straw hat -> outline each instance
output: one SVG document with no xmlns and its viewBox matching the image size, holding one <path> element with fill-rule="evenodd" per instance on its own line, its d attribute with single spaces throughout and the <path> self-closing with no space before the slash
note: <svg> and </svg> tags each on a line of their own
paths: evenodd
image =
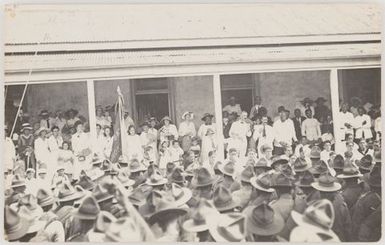
<svg viewBox="0 0 385 245">
<path fill-rule="evenodd" d="M 241 242 L 245 237 L 245 218 L 242 214 L 238 213 L 232 213 L 228 214 L 212 214 L 208 219 L 209 232 L 216 242 Z"/>
<path fill-rule="evenodd" d="M 84 220 L 96 220 L 100 211 L 99 205 L 98 204 L 96 200 L 93 196 L 86 196 L 82 201 L 79 207 L 73 213 L 73 215 L 79 219 Z"/>
<path fill-rule="evenodd" d="M 213 195 L 213 201 L 214 205 L 219 212 L 223 212 L 225 211 L 232 210 L 240 205 L 236 202 L 232 197 L 230 190 L 223 186 L 224 185 L 220 185 L 214 190 Z"/>
<path fill-rule="evenodd" d="M 162 118 L 160 122 L 161 123 L 162 123 L 166 120 L 168 120 L 171 124 L 172 122 L 172 121 L 170 117 L 168 116 L 166 116 Z"/>
<path fill-rule="evenodd" d="M 207 215 L 211 213 L 216 212 L 215 208 L 212 204 L 212 203 L 205 199 L 201 198 L 198 202 L 198 203 L 197 207 L 192 210 L 190 216 L 191 218 L 187 220 L 183 223 L 183 227 L 185 231 L 192 232 L 200 232 L 205 231 L 209 229 L 207 218 Z"/>
<path fill-rule="evenodd" d="M 335 192 L 341 189 L 341 184 L 337 182 L 335 178 L 331 176 L 329 172 L 326 172 L 319 177 L 317 182 L 314 182 L 310 185 L 317 190 L 324 192 Z"/>
<path fill-rule="evenodd" d="M 161 223 L 162 219 L 162 218 L 167 217 L 167 220 L 168 219 L 174 216 L 176 217 L 179 216 L 184 215 L 188 212 L 185 209 L 178 207 L 176 203 L 175 204 L 175 199 L 170 195 L 162 192 L 160 200 L 159 198 L 155 207 L 155 212 L 149 217 L 148 222 L 151 225 L 160 221 Z"/>
<path fill-rule="evenodd" d="M 170 190 L 170 194 L 174 197 L 176 206 L 181 206 L 187 203 L 192 197 L 192 191 L 188 188 L 182 187 L 172 182 Z"/>
<path fill-rule="evenodd" d="M 250 183 L 251 183 L 253 187 L 259 190 L 266 192 L 270 192 L 271 193 L 275 191 L 273 190 L 275 189 L 271 188 L 272 184 L 271 182 L 271 178 L 268 173 L 264 173 L 257 176 L 255 176 L 250 179 Z"/>
<path fill-rule="evenodd" d="M 342 174 L 340 174 L 336 177 L 339 178 L 345 179 L 348 178 L 356 178 L 364 176 L 360 173 L 360 172 L 358 168 L 354 165 L 352 164 L 351 160 L 345 160 L 345 165 L 343 169 Z"/>
<path fill-rule="evenodd" d="M 44 131 L 46 132 L 50 131 L 45 127 L 41 127 L 37 130 L 36 130 L 35 134 L 37 135 L 41 135 L 39 134 Z"/>
<path fill-rule="evenodd" d="M 6 205 L 4 211 L 4 229 L 6 237 L 5 238 L 9 241 L 17 240 L 27 234 L 30 224 L 30 222 L 25 218 L 20 216 L 17 212 Z"/>
<path fill-rule="evenodd" d="M 274 211 L 266 202 L 263 202 L 253 208 L 249 209 L 249 211 L 246 215 L 246 228 L 248 233 L 263 236 L 267 236 L 274 235 L 280 232 L 283 228 L 285 224 L 283 218 L 279 213 Z"/>
<path fill-rule="evenodd" d="M 21 127 L 21 132 L 22 132 L 27 129 L 29 130 L 33 130 L 32 125 L 31 127 L 30 123 L 23 123 Z"/>
<path fill-rule="evenodd" d="M 200 187 L 207 186 L 213 184 L 216 180 L 216 178 L 212 177 L 210 173 L 206 168 L 202 167 L 203 168 L 200 168 L 196 171 L 194 176 L 191 182 L 192 187 L 197 188 L 195 187 Z"/>
<path fill-rule="evenodd" d="M 50 189 L 40 189 L 37 191 L 36 198 L 37 196 L 37 201 L 40 206 L 40 207 L 44 207 L 50 205 L 54 203 L 54 199 L 53 194 Z"/>
<path fill-rule="evenodd" d="M 194 116 L 193 112 L 187 111 L 183 113 L 181 118 L 183 119 L 181 120 L 185 120 L 186 116 L 189 115 L 190 115 L 190 116 L 192 120 Z"/>
</svg>

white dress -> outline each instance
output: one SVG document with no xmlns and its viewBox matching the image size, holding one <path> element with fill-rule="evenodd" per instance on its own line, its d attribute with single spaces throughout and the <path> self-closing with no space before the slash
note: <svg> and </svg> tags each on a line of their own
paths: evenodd
<svg viewBox="0 0 385 245">
<path fill-rule="evenodd" d="M 215 138 L 216 132 L 216 126 L 213 122 L 211 125 L 202 124 L 199 129 L 198 132 L 198 137 L 201 138 L 202 145 L 201 150 L 201 161 L 203 162 L 207 160 L 208 158 L 208 153 L 211 151 L 216 149 L 217 145 Z M 209 129 L 213 130 L 214 134 L 215 135 L 210 136 L 206 136 L 207 130 Z"/>
<path fill-rule="evenodd" d="M 373 137 L 371 129 L 371 119 L 369 115 L 365 114 L 361 115 L 357 115 L 354 119 L 354 127 L 356 130 L 355 138 L 357 139 L 361 139 L 362 137 L 366 139 L 370 139 Z M 364 126 L 363 124 L 366 120 L 366 124 Z"/>
<path fill-rule="evenodd" d="M 137 158 L 140 162 L 143 158 L 143 152 L 142 143 L 141 139 L 139 135 L 135 134 L 136 135 L 127 135 L 126 145 L 127 155 L 127 159 Z"/>
</svg>

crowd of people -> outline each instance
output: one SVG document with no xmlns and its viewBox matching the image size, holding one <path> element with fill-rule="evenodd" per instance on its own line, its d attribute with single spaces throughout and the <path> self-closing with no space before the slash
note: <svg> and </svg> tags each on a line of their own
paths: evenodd
<svg viewBox="0 0 385 245">
<path fill-rule="evenodd" d="M 96 140 L 90 137 L 88 121 L 74 109 L 54 112 L 42 110 L 38 116 L 31 117 L 25 112 L 18 115 L 15 122 L 5 126 L 5 210 L 4 223 L 6 239 L 10 241 L 88 242 L 179 241 L 194 242 L 201 241 L 233 242 L 248 241 L 264 242 L 281 241 L 310 242 L 367 242 L 378 241 L 381 236 L 381 108 L 354 98 L 348 103 L 341 103 L 337 127 L 333 126 L 332 114 L 322 97 L 312 100 L 306 97 L 290 118 L 290 110 L 279 105 L 276 118 L 264 108 L 261 97 L 254 98 L 256 103 L 248 114 L 232 97 L 223 110 L 223 122 L 214 122 L 214 114 L 204 113 L 200 127 L 194 124 L 194 112 L 187 111 L 181 115 L 181 122 L 177 126 L 168 115 L 160 119 L 151 116 L 138 125 L 125 110 L 122 128 L 125 137 L 122 154 L 117 162 L 111 160 L 114 147 L 116 117 L 113 106 L 96 107 Z M 333 127 L 345 134 L 344 149 L 336 152 Z M 223 123 L 224 152 L 218 152 L 217 123 Z"/>
</svg>

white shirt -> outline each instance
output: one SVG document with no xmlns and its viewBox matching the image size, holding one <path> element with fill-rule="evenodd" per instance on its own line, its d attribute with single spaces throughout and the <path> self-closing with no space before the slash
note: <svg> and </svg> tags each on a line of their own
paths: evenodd
<svg viewBox="0 0 385 245">
<path fill-rule="evenodd" d="M 58 137 L 54 137 L 52 134 L 48 139 L 49 150 L 50 149 L 52 151 L 58 151 L 61 146 L 62 146 L 63 140 L 61 136 L 59 135 Z"/>
<path fill-rule="evenodd" d="M 339 128 L 342 130 L 344 130 L 345 134 L 346 134 L 350 133 L 353 134 L 353 124 L 354 118 L 352 113 L 347 111 L 348 112 L 344 113 L 341 111 L 339 114 L 339 120 L 340 124 Z M 347 123 L 351 125 L 352 126 L 349 130 L 345 125 L 345 123 Z"/>
<path fill-rule="evenodd" d="M 233 106 L 229 104 L 230 105 L 226 105 L 223 109 L 222 111 L 225 111 L 229 113 L 230 114 L 234 112 L 236 112 L 239 116 L 242 112 L 240 105 L 241 104 L 236 104 Z"/>
<path fill-rule="evenodd" d="M 81 154 L 80 153 L 81 151 L 85 149 L 90 148 L 90 138 L 88 133 L 83 132 L 81 133 L 75 133 L 72 137 L 71 139 L 72 147 L 73 150 L 75 155 Z"/>
<path fill-rule="evenodd" d="M 233 122 L 232 124 L 229 133 L 230 137 L 237 140 L 241 140 L 242 142 L 246 142 L 247 140 L 246 136 L 247 137 L 251 136 L 250 124 L 244 121 L 240 120 Z"/>
<path fill-rule="evenodd" d="M 301 129 L 302 131 L 302 135 L 306 136 L 308 140 L 316 140 L 320 138 L 321 137 L 320 124 L 317 119 L 313 118 L 306 118 L 302 123 Z"/>
<path fill-rule="evenodd" d="M 174 136 L 174 140 L 178 140 L 178 132 L 176 126 L 172 124 L 167 125 L 169 126 L 164 126 L 159 130 L 160 140 L 161 142 L 166 141 L 168 141 L 167 136 Z"/>
<path fill-rule="evenodd" d="M 278 121 L 274 122 L 273 127 L 275 134 L 275 139 L 276 141 L 275 146 L 280 147 L 282 147 L 279 142 L 284 142 L 290 146 L 292 145 L 292 140 L 297 141 L 294 125 L 292 120 L 288 119 L 283 122 L 280 120 L 276 120 Z"/>
<path fill-rule="evenodd" d="M 44 139 L 44 140 L 40 137 L 38 137 L 35 141 L 35 152 L 36 160 L 46 164 L 49 164 L 50 158 L 50 152 L 48 143 L 48 139 Z"/>
<path fill-rule="evenodd" d="M 172 146 L 169 148 L 170 156 L 170 162 L 175 162 L 179 160 L 180 160 L 180 159 L 184 152 L 183 151 L 180 147 L 174 148 L 176 147 Z"/>
<path fill-rule="evenodd" d="M 259 140 L 258 147 L 259 148 L 264 144 L 268 144 L 272 147 L 275 136 L 274 129 L 269 125 L 265 125 L 265 131 L 266 135 L 264 137 L 263 134 L 263 125 L 255 125 L 254 128 L 253 137 L 254 141 L 255 141 Z"/>
<path fill-rule="evenodd" d="M 181 137 L 188 135 L 192 137 L 196 136 L 196 129 L 194 123 L 192 122 L 182 121 L 179 126 L 179 130 L 178 132 Z"/>
<path fill-rule="evenodd" d="M 354 119 L 354 128 L 356 129 L 356 133 L 355 138 L 358 139 L 362 138 L 364 134 L 364 138 L 366 139 L 369 139 L 373 137 L 370 127 L 371 127 L 371 119 L 369 115 L 365 114 L 361 115 L 357 115 Z M 363 125 L 363 123 L 365 120 L 367 124 Z"/>
</svg>

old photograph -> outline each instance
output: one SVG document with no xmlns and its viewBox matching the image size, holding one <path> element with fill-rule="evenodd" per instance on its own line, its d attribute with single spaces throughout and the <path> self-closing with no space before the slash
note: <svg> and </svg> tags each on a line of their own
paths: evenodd
<svg viewBox="0 0 385 245">
<path fill-rule="evenodd" d="M 4 122 L 3 160 L 4 240 L 11 242 L 285 242 L 378 242 L 382 236 L 381 142 L 382 138 L 381 117 L 381 27 L 382 5 L 370 3 L 281 3 L 249 4 L 109 4 L 4 5 Z"/>
</svg>

